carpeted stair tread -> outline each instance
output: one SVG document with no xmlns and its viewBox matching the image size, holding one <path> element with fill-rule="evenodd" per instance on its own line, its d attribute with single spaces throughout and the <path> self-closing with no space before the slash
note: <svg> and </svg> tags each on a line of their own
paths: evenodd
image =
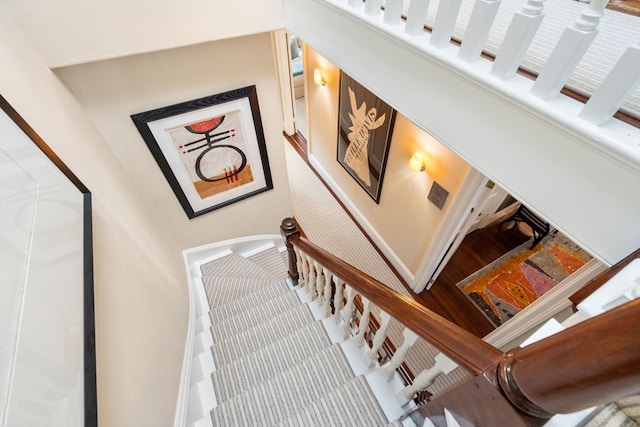
<svg viewBox="0 0 640 427">
<path fill-rule="evenodd" d="M 234 252 L 202 265 L 201 267 L 202 277 L 226 277 L 275 279 L 277 278 L 261 267 L 239 254 Z"/>
<path fill-rule="evenodd" d="M 231 363 L 216 369 L 211 375 L 218 403 L 223 402 L 244 391 L 288 369 L 290 365 L 298 363 L 321 351 L 331 345 L 331 341 L 320 321 L 316 321 L 304 328 L 298 330 L 267 346 L 249 354 Z"/>
<path fill-rule="evenodd" d="M 239 313 L 225 320 L 219 321 L 212 324 L 211 329 L 212 335 L 215 342 L 230 338 L 235 335 L 252 328 L 286 311 L 300 306 L 301 302 L 296 291 L 289 291 L 288 293 L 281 295 L 275 298 L 264 301 L 250 309 Z"/>
<path fill-rule="evenodd" d="M 386 418 L 367 382 L 363 376 L 359 376 L 339 387 L 326 395 L 311 402 L 292 416 L 280 422 L 277 426 L 284 427 L 336 427 L 387 426 L 389 422 Z"/>
<path fill-rule="evenodd" d="M 284 312 L 247 330 L 235 335 L 229 339 L 222 340 L 212 345 L 211 350 L 216 366 L 221 366 L 234 361 L 275 341 L 282 338 L 298 329 L 302 328 L 306 325 L 316 322 L 310 309 L 305 303 Z"/>
<path fill-rule="evenodd" d="M 202 281 L 209 305 L 210 309 L 214 310 L 218 307 L 239 300 L 252 293 L 263 290 L 267 292 L 266 288 L 272 287 L 275 283 L 273 279 L 269 279 L 221 277 L 203 277 Z M 282 291 L 289 291 L 288 286 L 282 281 Z M 274 294 L 284 293 L 274 289 Z"/>
<path fill-rule="evenodd" d="M 276 247 L 273 247 L 252 255 L 246 258 L 265 270 L 275 277 L 280 278 L 286 278 L 287 276 L 288 266 L 283 260 L 281 253 Z M 284 253 L 288 253 L 285 250 Z"/>
<path fill-rule="evenodd" d="M 291 416 L 311 402 L 329 393 L 336 387 L 349 381 L 353 378 L 353 373 L 343 352 L 339 345 L 333 345 L 301 362 L 292 366 L 287 370 L 222 403 L 211 411 L 211 415 L 214 426 L 235 426 L 239 425 L 256 426 L 271 426 Z"/>
<path fill-rule="evenodd" d="M 266 286 L 256 291 L 248 293 L 243 297 L 215 307 L 210 313 L 210 317 L 213 323 L 225 320 L 250 309 L 265 302 L 281 296 L 290 292 L 291 290 L 284 280 L 278 280 L 273 282 L 270 286 Z"/>
</svg>

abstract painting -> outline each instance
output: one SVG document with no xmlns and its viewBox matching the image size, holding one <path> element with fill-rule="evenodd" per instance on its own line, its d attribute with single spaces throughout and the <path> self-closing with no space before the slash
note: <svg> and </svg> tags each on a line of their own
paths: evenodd
<svg viewBox="0 0 640 427">
<path fill-rule="evenodd" d="M 131 117 L 188 217 L 192 218 L 247 198 L 273 188 L 255 85 L 238 89 L 132 115 Z"/>
</svg>

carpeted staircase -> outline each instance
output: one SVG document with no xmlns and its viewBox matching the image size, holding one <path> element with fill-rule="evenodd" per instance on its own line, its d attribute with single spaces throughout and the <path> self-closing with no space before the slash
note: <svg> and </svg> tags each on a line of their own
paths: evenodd
<svg viewBox="0 0 640 427">
<path fill-rule="evenodd" d="M 191 426 L 385 426 L 404 412 L 400 407 L 389 409 L 393 395 L 386 397 L 376 396 L 370 384 L 376 382 L 375 373 L 362 363 L 353 360 L 357 352 L 347 343 L 342 340 L 341 332 L 332 331 L 333 320 L 324 320 L 319 306 L 310 301 L 310 297 L 304 289 L 293 288 L 286 279 L 286 253 L 274 247 L 247 256 L 233 251 L 226 251 L 200 266 L 202 283 L 210 309 L 211 355 L 214 367 L 211 377 L 215 402 L 210 409 L 210 416 L 192 421 Z M 385 400 L 386 412 L 378 402 L 378 398 Z"/>
</svg>

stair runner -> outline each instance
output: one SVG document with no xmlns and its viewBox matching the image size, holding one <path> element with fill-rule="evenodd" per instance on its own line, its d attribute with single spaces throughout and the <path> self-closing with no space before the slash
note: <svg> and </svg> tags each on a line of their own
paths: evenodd
<svg viewBox="0 0 640 427">
<path fill-rule="evenodd" d="M 385 426 L 389 423 L 365 378 L 354 374 L 340 345 L 333 343 L 320 321 L 315 319 L 309 306 L 301 301 L 296 290 L 291 289 L 286 281 L 286 265 L 282 255 L 275 247 L 248 257 L 231 253 L 201 266 L 202 280 L 210 307 L 211 329 L 214 343 L 211 348 L 216 369 L 211 376 L 218 405 L 210 411 L 213 426 Z"/>
</svg>

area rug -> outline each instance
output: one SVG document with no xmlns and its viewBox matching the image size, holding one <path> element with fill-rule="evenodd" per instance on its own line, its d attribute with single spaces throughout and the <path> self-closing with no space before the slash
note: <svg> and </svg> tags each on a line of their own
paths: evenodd
<svg viewBox="0 0 640 427">
<path fill-rule="evenodd" d="M 489 319 L 497 327 L 512 317 L 589 261 L 592 257 L 558 231 L 550 232 L 534 249 L 529 249 L 531 241 L 526 242 L 462 281 L 456 285 Z"/>
</svg>

